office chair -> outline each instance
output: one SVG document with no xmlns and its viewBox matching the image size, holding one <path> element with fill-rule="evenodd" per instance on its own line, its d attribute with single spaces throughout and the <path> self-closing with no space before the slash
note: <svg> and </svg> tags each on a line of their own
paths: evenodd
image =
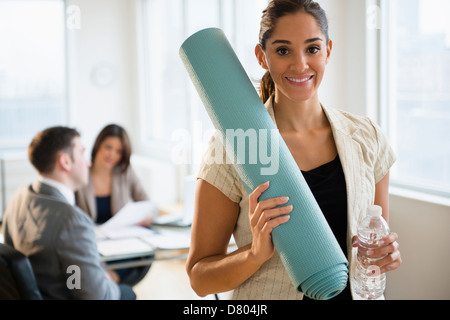
<svg viewBox="0 0 450 320">
<path fill-rule="evenodd" d="M 39 291 L 36 279 L 31 265 L 27 257 L 12 247 L 3 243 L 0 243 L 0 300 L 43 300 L 42 296 Z"/>
</svg>

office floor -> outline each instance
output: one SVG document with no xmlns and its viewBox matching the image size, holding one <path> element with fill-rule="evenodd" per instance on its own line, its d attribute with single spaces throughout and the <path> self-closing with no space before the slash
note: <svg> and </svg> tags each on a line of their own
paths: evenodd
<svg viewBox="0 0 450 320">
<path fill-rule="evenodd" d="M 135 292 L 138 300 L 198 300 L 202 299 L 207 300 L 211 300 L 215 299 L 215 295 L 210 295 L 203 298 L 198 296 L 191 288 L 189 283 L 189 279 L 185 270 L 185 260 L 166 260 L 162 261 L 158 261 L 153 263 L 149 271 L 144 279 L 133 288 Z M 223 300 L 230 299 L 231 295 L 231 292 L 218 294 L 219 299 Z"/>
</svg>

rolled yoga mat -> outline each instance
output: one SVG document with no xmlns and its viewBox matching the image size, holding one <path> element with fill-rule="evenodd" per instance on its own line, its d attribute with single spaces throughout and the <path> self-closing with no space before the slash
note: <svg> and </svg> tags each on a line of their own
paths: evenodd
<svg viewBox="0 0 450 320">
<path fill-rule="evenodd" d="M 295 287 L 309 297 L 318 300 L 327 300 L 337 295 L 347 286 L 348 270 L 348 262 L 320 209 L 299 168 L 236 55 L 222 30 L 217 28 L 208 28 L 195 33 L 184 42 L 180 49 L 180 56 L 203 103 L 215 127 L 222 136 L 227 154 L 233 158 L 236 170 L 249 195 L 258 185 L 270 180 L 270 186 L 259 199 L 262 200 L 282 196 L 290 196 L 289 204 L 293 205 L 290 221 L 275 228 L 272 233 L 273 243 Z M 244 149 L 239 141 L 244 134 L 247 141 Z"/>
</svg>

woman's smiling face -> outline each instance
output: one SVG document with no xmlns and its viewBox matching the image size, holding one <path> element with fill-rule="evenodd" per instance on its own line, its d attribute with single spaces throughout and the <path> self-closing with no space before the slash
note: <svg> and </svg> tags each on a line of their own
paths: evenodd
<svg viewBox="0 0 450 320">
<path fill-rule="evenodd" d="M 122 158 L 123 146 L 121 139 L 118 137 L 113 136 L 109 136 L 102 141 L 98 150 L 95 158 L 94 163 L 99 165 L 105 168 L 112 169 L 119 163 Z"/>
<path fill-rule="evenodd" d="M 266 40 L 265 51 L 258 44 L 256 48 L 256 53 L 259 63 L 264 69 L 269 70 L 272 78 L 275 84 L 275 93 L 278 99 L 285 97 L 293 101 L 306 101 L 316 96 L 319 87 L 323 78 L 326 65 L 328 62 L 332 46 L 332 42 L 327 43 L 327 39 L 321 30 L 313 16 L 303 12 L 287 15 L 278 19 L 276 26 L 270 38 Z"/>
</svg>

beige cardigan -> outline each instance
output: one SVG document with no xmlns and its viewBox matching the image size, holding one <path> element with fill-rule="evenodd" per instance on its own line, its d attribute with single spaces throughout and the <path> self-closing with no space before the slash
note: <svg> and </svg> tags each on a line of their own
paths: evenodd
<svg viewBox="0 0 450 320">
<path fill-rule="evenodd" d="M 337 109 L 322 107 L 331 125 L 334 138 L 343 169 L 346 181 L 348 210 L 347 248 L 351 274 L 355 263 L 356 255 L 351 245 L 351 237 L 357 233 L 357 225 L 361 215 L 364 215 L 369 205 L 374 204 L 375 186 L 387 173 L 395 160 L 395 156 L 380 128 L 367 117 L 355 116 Z M 239 203 L 240 213 L 233 234 L 238 247 L 242 247 L 252 242 L 252 236 L 248 216 L 248 195 L 238 176 L 233 164 L 215 164 L 213 159 L 217 148 L 224 148 L 216 133 L 211 140 L 209 147 L 204 156 L 198 177 L 212 184 L 234 202 Z M 239 287 L 234 290 L 233 299 L 302 299 L 303 294 L 298 292 L 292 284 L 277 252 L 261 268 Z M 276 123 L 271 99 L 265 104 L 269 114 Z M 226 163 L 226 154 L 223 149 L 223 159 L 222 163 Z"/>
<path fill-rule="evenodd" d="M 117 167 L 114 172 L 112 182 L 111 207 L 112 215 L 114 215 L 126 204 L 131 201 L 135 201 L 148 200 L 148 197 L 138 178 L 133 169 L 129 166 L 127 170 L 123 174 Z M 84 187 L 75 193 L 76 201 L 76 205 L 84 211 L 96 222 L 97 216 L 97 211 L 92 178 L 90 174 L 88 184 Z"/>
</svg>

